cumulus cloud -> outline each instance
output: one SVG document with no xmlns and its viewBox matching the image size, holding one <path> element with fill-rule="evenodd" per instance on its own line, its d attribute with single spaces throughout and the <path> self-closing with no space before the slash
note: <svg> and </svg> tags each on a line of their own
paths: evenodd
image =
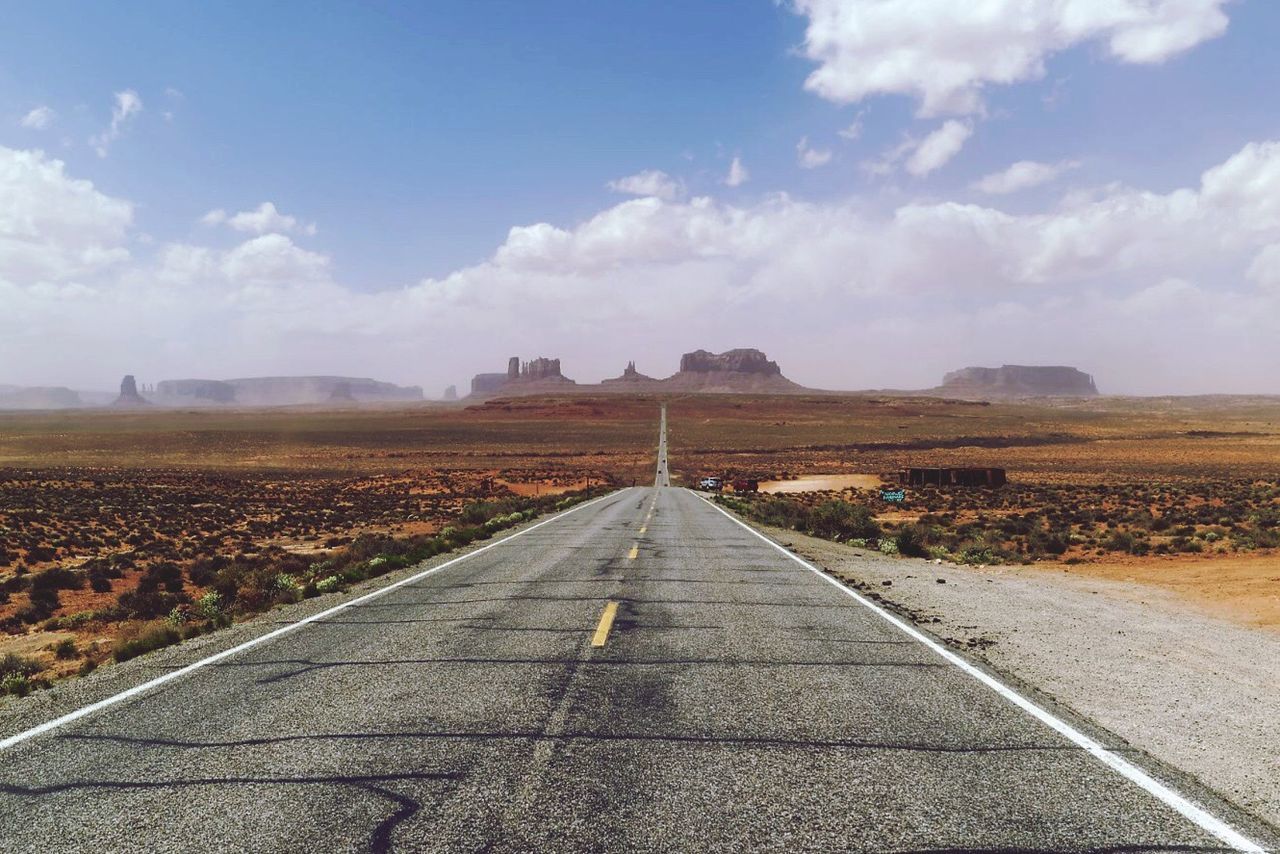
<svg viewBox="0 0 1280 854">
<path fill-rule="evenodd" d="M 201 223 L 208 226 L 225 225 L 237 231 L 256 234 L 281 233 L 295 233 L 310 236 L 315 235 L 317 230 L 315 223 L 302 223 L 295 216 L 282 214 L 271 201 L 265 201 L 252 210 L 229 214 L 223 209 L 213 209 L 201 217 Z"/>
<path fill-rule="evenodd" d="M 39 150 L 26 151 L 0 147 L 0 279 L 33 283 L 57 282 L 95 273 L 130 258 L 124 241 L 133 216 L 132 204 L 100 193 L 91 182 L 68 177 L 63 161 L 52 159 Z"/>
<path fill-rule="evenodd" d="M 1227 0 L 1086 0 L 956 2 L 952 0 L 794 0 L 794 9 L 808 19 L 804 45 L 805 55 L 819 65 L 806 80 L 806 89 L 837 103 L 854 103 L 876 94 L 898 94 L 918 99 L 922 116 L 982 111 L 982 90 L 990 84 L 1010 84 L 1043 77 L 1047 57 L 1082 43 L 1099 42 L 1115 60 L 1127 63 L 1157 64 L 1222 34 L 1228 27 Z"/>
<path fill-rule="evenodd" d="M 808 136 L 801 138 L 796 147 L 798 164 L 805 169 L 814 169 L 825 165 L 831 161 L 833 154 L 831 150 L 813 148 L 809 143 Z"/>
<path fill-rule="evenodd" d="M 1044 163 L 1033 161 L 1019 161 L 999 172 L 989 174 L 974 182 L 971 188 L 990 195 L 1004 195 L 1014 193 L 1054 181 L 1064 172 L 1078 167 L 1079 163 L 1075 161 L 1064 161 L 1056 163 Z"/>
<path fill-rule="evenodd" d="M 112 142 L 119 138 L 127 124 L 144 110 L 142 100 L 136 91 L 129 89 L 114 93 L 114 103 L 110 125 L 101 133 L 90 138 L 89 143 L 95 150 L 99 157 L 105 158 Z"/>
<path fill-rule="evenodd" d="M 19 125 L 24 128 L 34 130 L 43 130 L 50 126 L 56 118 L 56 112 L 48 106 L 41 105 L 32 109 L 19 120 Z"/>
<path fill-rule="evenodd" d="M 684 194 L 683 184 L 660 170 L 646 170 L 639 173 L 608 182 L 607 187 L 615 192 L 638 196 L 651 196 L 667 200 L 674 200 Z"/>
<path fill-rule="evenodd" d="M 737 155 L 732 160 L 729 170 L 724 180 L 725 184 L 730 187 L 736 187 L 740 186 L 748 181 L 750 177 L 750 173 Z"/>
<path fill-rule="evenodd" d="M 511 352 L 562 355 L 567 373 L 587 381 L 613 373 L 632 357 L 655 375 L 673 369 L 677 353 L 699 346 L 730 347 L 744 340 L 766 349 L 799 381 L 825 387 L 923 387 L 957 364 L 1010 361 L 1079 363 L 1112 391 L 1280 391 L 1270 366 L 1280 362 L 1280 208 L 1280 141 L 1248 145 L 1182 188 L 1160 193 L 1117 184 L 1069 194 L 1040 212 L 1012 213 L 987 205 L 932 199 L 882 208 L 877 198 L 813 203 L 778 194 L 742 206 L 707 197 L 670 200 L 651 195 L 625 200 L 575 224 L 536 223 L 515 227 L 485 261 L 405 286 L 366 293 L 340 283 L 327 256 L 301 248 L 281 232 L 254 235 L 226 250 L 188 244 L 158 244 L 141 257 L 129 256 L 131 208 L 66 175 L 62 165 L 37 152 L 4 152 L 0 176 L 0 364 L 28 365 L 34 382 L 69 382 L 101 370 L 104 387 L 141 364 L 163 364 L 166 372 L 229 376 L 270 372 L 357 372 L 440 387 L 504 362 Z M 870 355 L 913 340 L 913 360 L 833 362 L 829 354 L 852 341 Z M 938 337 L 941 326 L 966 329 L 967 335 Z"/>
</svg>

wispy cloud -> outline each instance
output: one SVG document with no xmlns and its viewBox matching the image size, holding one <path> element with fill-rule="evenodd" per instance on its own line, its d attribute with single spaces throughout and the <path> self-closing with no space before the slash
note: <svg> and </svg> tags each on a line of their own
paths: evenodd
<svg viewBox="0 0 1280 854">
<path fill-rule="evenodd" d="M 907 172 L 918 177 L 922 177 L 942 167 L 960 151 L 973 132 L 972 124 L 955 120 L 949 120 L 922 140 L 908 159 L 905 166 Z"/>
<path fill-rule="evenodd" d="M 805 169 L 813 169 L 826 165 L 831 161 L 833 154 L 831 150 L 814 148 L 809 143 L 808 136 L 801 138 L 796 147 L 798 164 Z"/>
<path fill-rule="evenodd" d="M 32 109 L 19 120 L 19 125 L 24 128 L 35 130 L 42 130 L 50 126 L 56 118 L 56 112 L 48 106 L 41 105 Z"/>
<path fill-rule="evenodd" d="M 987 175 L 971 184 L 971 188 L 990 195 L 1002 195 L 1014 193 L 1053 181 L 1066 171 L 1076 168 L 1080 165 L 1078 161 L 1064 161 L 1056 163 L 1044 163 L 1024 160 L 1014 163 L 1004 170 Z"/>
<path fill-rule="evenodd" d="M 740 156 L 735 156 L 732 160 L 729 170 L 724 180 L 725 185 L 732 187 L 738 187 L 747 182 L 750 178 L 750 174 L 748 170 L 742 162 Z"/>
<path fill-rule="evenodd" d="M 131 89 L 114 93 L 115 103 L 112 110 L 112 117 L 109 127 L 101 133 L 90 138 L 89 143 L 95 150 L 99 157 L 105 158 L 112 142 L 119 138 L 128 123 L 143 111 L 143 103 L 137 92 Z"/>
</svg>

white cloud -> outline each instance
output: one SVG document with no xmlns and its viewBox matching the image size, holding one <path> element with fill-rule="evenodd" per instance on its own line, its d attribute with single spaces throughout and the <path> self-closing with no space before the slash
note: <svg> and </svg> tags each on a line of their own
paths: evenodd
<svg viewBox="0 0 1280 854">
<path fill-rule="evenodd" d="M 32 109 L 19 120 L 19 125 L 25 129 L 42 130 L 50 126 L 56 117 L 56 112 L 48 106 L 41 105 Z"/>
<path fill-rule="evenodd" d="M 660 170 L 646 170 L 636 174 L 608 182 L 607 187 L 615 192 L 639 196 L 651 196 L 667 200 L 673 200 L 685 194 L 682 184 Z"/>
<path fill-rule="evenodd" d="M 329 263 L 326 256 L 299 248 L 288 237 L 278 233 L 269 233 L 253 238 L 225 253 L 220 262 L 220 269 L 227 279 L 242 286 L 251 285 L 294 284 L 305 282 L 323 281 L 327 278 Z"/>
<path fill-rule="evenodd" d="M 126 232 L 132 222 L 132 205 L 102 194 L 88 181 L 67 177 L 64 163 L 37 151 L 24 151 L 0 147 L 0 281 L 53 282 L 94 273 L 128 259 L 129 253 L 124 245 Z"/>
<path fill-rule="evenodd" d="M 225 225 L 237 231 L 262 235 L 270 233 L 295 233 L 310 236 L 316 235 L 317 229 L 315 223 L 302 223 L 294 216 L 281 213 L 271 201 L 265 201 L 255 209 L 230 215 L 223 209 L 214 209 L 202 216 L 200 222 L 208 226 Z"/>
<path fill-rule="evenodd" d="M 737 155 L 732 160 L 729 170 L 724 180 L 725 184 L 730 187 L 738 187 L 747 182 L 750 178 L 750 173 Z"/>
<path fill-rule="evenodd" d="M 813 169 L 826 165 L 831 161 L 833 154 L 830 149 L 816 149 L 810 146 L 807 136 L 801 138 L 796 147 L 798 164 L 804 169 Z"/>
<path fill-rule="evenodd" d="M 973 132 L 972 125 L 955 120 L 949 120 L 922 140 L 907 161 L 905 167 L 910 174 L 919 177 L 926 175 L 940 168 L 952 159 L 962 148 Z"/>
<path fill-rule="evenodd" d="M 101 133 L 90 138 L 89 143 L 93 146 L 99 157 L 106 157 L 111 143 L 118 139 L 127 123 L 143 111 L 142 100 L 136 91 L 129 89 L 114 93 L 115 103 L 112 110 L 112 117 L 109 127 Z"/>
<path fill-rule="evenodd" d="M 1246 274 L 1249 279 L 1255 282 L 1264 289 L 1271 291 L 1280 297 L 1280 243 L 1274 243 L 1263 248 L 1250 264 Z"/>
<path fill-rule="evenodd" d="M 863 130 L 863 124 L 861 118 L 857 118 L 846 127 L 838 132 L 839 136 L 850 141 L 855 141 L 861 137 Z"/>
<path fill-rule="evenodd" d="M 1019 161 L 1001 171 L 987 175 L 971 184 L 972 188 L 981 192 L 992 195 L 1005 195 L 1045 184 L 1055 180 L 1064 172 L 1078 167 L 1080 163 L 1073 161 L 1064 161 L 1056 163 L 1044 163 L 1033 161 Z"/>
<path fill-rule="evenodd" d="M 325 254 L 300 248 L 280 232 L 253 236 L 229 250 L 163 243 L 131 258 L 130 207 L 64 175 L 63 166 L 37 152 L 3 152 L 0 175 L 0 364 L 23 365 L 34 381 L 84 385 L 89 375 L 108 388 L 123 373 L 161 364 L 167 375 L 231 376 L 275 372 L 355 372 L 441 387 L 493 366 L 495 331 L 505 351 L 563 356 L 566 373 L 587 381 L 612 372 L 632 357 L 654 375 L 673 369 L 677 354 L 694 346 L 731 346 L 746 333 L 798 380 L 825 387 L 918 387 L 935 383 L 944 369 L 988 360 L 1080 363 L 1109 391 L 1280 391 L 1272 366 L 1280 362 L 1280 248 L 1280 142 L 1248 145 L 1183 188 L 1160 194 L 1117 184 L 1068 195 L 1039 212 L 1010 213 L 988 205 L 923 200 L 883 210 L 877 197 L 811 204 L 781 194 L 742 206 L 704 197 L 672 201 L 650 196 L 622 201 L 575 225 L 537 223 L 513 228 L 486 261 L 404 287 L 367 293 L 341 284 Z M 863 353 L 891 352 L 894 341 L 913 340 L 913 359 L 832 364 L 828 353 L 856 335 Z M 966 335 L 936 336 L 942 327 L 966 329 Z M 715 317 L 691 332 L 689 317 Z"/>
<path fill-rule="evenodd" d="M 973 132 L 971 124 L 955 120 L 949 120 L 921 140 L 909 135 L 905 136 L 901 142 L 887 150 L 877 159 L 864 163 L 863 167 L 869 174 L 882 176 L 892 173 L 905 161 L 905 170 L 916 177 L 922 177 L 940 168 L 952 159 L 961 149 Z"/>
<path fill-rule="evenodd" d="M 950 0 L 794 0 L 794 9 L 808 19 L 804 51 L 818 66 L 807 79 L 805 88 L 837 103 L 854 103 L 876 94 L 897 94 L 918 98 L 922 115 L 981 112 L 983 88 L 991 84 L 1009 84 L 1043 77 L 1047 57 L 1082 43 L 1100 41 L 1115 60 L 1128 63 L 1158 63 L 1226 32 L 1228 0 L 982 0 L 974 3 Z"/>
</svg>

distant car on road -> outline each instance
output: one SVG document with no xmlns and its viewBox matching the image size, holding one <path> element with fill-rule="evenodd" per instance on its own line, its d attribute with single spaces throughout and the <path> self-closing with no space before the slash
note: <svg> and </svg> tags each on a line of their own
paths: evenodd
<svg viewBox="0 0 1280 854">
<path fill-rule="evenodd" d="M 719 491 L 722 487 L 722 480 L 718 477 L 703 477 L 699 482 L 699 489 L 711 491 Z"/>
</svg>

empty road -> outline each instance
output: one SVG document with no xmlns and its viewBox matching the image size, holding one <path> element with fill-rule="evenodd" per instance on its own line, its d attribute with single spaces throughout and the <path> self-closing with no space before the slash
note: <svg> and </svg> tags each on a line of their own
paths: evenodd
<svg viewBox="0 0 1280 854">
<path fill-rule="evenodd" d="M 1249 839 L 1187 815 L 825 579 L 792 559 L 691 492 L 663 487 L 625 489 L 489 546 L 485 550 L 120 702 L 0 748 L 0 851 L 801 851 L 1175 851 L 1248 850 Z M 137 681 L 166 673 L 164 653 L 136 667 Z M 665 440 L 658 451 L 657 482 L 667 483 Z M 340 600 L 299 605 L 313 615 Z M 247 637 L 276 625 L 233 628 Z"/>
</svg>

